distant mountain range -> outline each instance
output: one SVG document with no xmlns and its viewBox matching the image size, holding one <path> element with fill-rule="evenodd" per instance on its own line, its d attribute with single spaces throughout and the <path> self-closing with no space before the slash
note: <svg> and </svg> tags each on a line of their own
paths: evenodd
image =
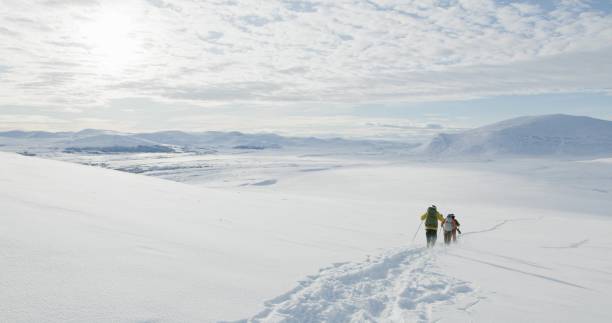
<svg viewBox="0 0 612 323">
<path fill-rule="evenodd" d="M 455 134 L 439 134 L 419 149 L 422 153 L 435 156 L 516 156 L 537 157 L 608 156 L 612 155 L 612 122 L 588 117 L 557 114 L 554 115 L 530 116 L 516 118 Z"/>
<path fill-rule="evenodd" d="M 556 115 L 527 116 L 507 120 L 479 128 L 451 134 L 441 133 L 421 145 L 385 141 L 367 140 L 353 140 L 338 138 L 325 139 L 310 137 L 286 137 L 271 133 L 255 134 L 247 134 L 239 132 L 220 132 L 216 131 L 198 132 L 167 131 L 147 133 L 127 133 L 93 129 L 87 129 L 76 132 L 10 131 L 0 133 L 0 150 L 21 152 L 26 154 L 44 152 L 87 153 L 182 152 L 186 151 L 210 153 L 222 150 L 240 151 L 257 150 L 301 149 L 315 153 L 362 153 L 423 156 L 444 158 L 449 157 L 557 157 L 612 156 L 612 122 L 588 117 L 554 114 Z"/>
<path fill-rule="evenodd" d="M 167 131 L 148 133 L 126 133 L 93 129 L 87 129 L 75 132 L 14 131 L 0 132 L 0 144 L 3 150 L 38 152 L 45 152 L 52 151 L 70 153 L 113 153 L 195 151 L 212 152 L 218 150 L 261 150 L 291 148 L 313 150 L 330 150 L 342 152 L 358 149 L 360 150 L 381 151 L 388 149 L 399 151 L 409 151 L 418 145 L 412 144 L 370 140 L 353 140 L 338 138 L 323 139 L 312 137 L 286 137 L 274 134 L 265 133 L 261 134 L 247 134 L 239 132 L 220 132 L 214 131 L 198 132 Z"/>
</svg>

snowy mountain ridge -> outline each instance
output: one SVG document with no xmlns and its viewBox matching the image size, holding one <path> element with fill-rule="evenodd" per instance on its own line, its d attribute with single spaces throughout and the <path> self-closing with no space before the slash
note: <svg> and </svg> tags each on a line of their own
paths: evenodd
<svg viewBox="0 0 612 323">
<path fill-rule="evenodd" d="M 86 129 L 76 132 L 14 131 L 0 132 L 0 145 L 4 151 L 27 151 L 36 153 L 49 151 L 114 153 L 119 152 L 162 152 L 183 151 L 248 150 L 282 149 L 287 148 L 333 152 L 354 152 L 358 151 L 383 152 L 394 152 L 403 155 L 442 157 L 545 157 L 553 158 L 592 157 L 612 156 L 612 121 L 597 119 L 588 117 L 556 114 L 555 115 L 525 116 L 511 119 L 458 133 L 440 133 L 429 141 L 419 146 L 414 144 L 388 141 L 306 137 L 287 137 L 272 133 L 252 133 L 210 131 L 202 132 L 164 131 L 145 133 L 128 133 L 94 129 Z"/>
<path fill-rule="evenodd" d="M 456 134 L 439 134 L 420 149 L 425 153 L 434 156 L 515 156 L 544 157 L 559 156 L 563 157 L 596 156 L 607 156 L 612 155 L 612 122 L 588 117 L 556 114 L 554 115 L 528 116 L 515 118 Z"/>
<path fill-rule="evenodd" d="M 345 150 L 352 148 L 366 148 L 378 150 L 389 148 L 404 151 L 408 151 L 416 146 L 412 144 L 372 140 L 361 140 L 337 138 L 289 137 L 271 133 L 252 133 L 209 131 L 201 132 L 165 131 L 146 133 L 125 133 L 106 130 L 86 129 L 76 132 L 14 131 L 0 132 L 0 145 L 4 146 L 3 150 L 14 151 L 24 150 L 37 151 L 56 151 L 60 150 L 75 151 L 92 150 L 107 151 L 113 148 L 117 150 L 122 149 L 129 153 L 136 148 L 143 149 L 161 147 L 187 149 L 254 149 L 258 150 L 288 148 Z"/>
</svg>

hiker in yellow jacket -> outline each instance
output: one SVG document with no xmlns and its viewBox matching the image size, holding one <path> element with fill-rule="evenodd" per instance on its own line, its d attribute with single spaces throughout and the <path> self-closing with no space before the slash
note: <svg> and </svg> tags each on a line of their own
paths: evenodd
<svg viewBox="0 0 612 323">
<path fill-rule="evenodd" d="M 438 212 L 436 207 L 437 206 L 433 205 L 428 208 L 427 212 L 422 215 L 420 220 L 425 221 L 425 229 L 426 233 L 427 247 L 432 247 L 435 245 L 437 238 L 438 222 L 444 222 L 444 216 Z"/>
</svg>

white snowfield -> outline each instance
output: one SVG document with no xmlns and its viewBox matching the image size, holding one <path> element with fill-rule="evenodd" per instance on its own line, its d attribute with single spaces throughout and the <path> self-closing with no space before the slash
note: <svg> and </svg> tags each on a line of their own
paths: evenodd
<svg viewBox="0 0 612 323">
<path fill-rule="evenodd" d="M 612 121 L 604 120 L 581 116 L 554 114 L 556 115 L 525 116 L 507 120 L 486 126 L 454 134 L 440 134 L 432 139 L 430 143 L 422 146 L 421 151 L 434 156 L 462 156 L 466 157 L 483 156 L 525 156 L 575 158 L 577 156 L 610 156 L 612 152 Z"/>
<path fill-rule="evenodd" d="M 359 167 L 305 173 L 268 186 L 215 190 L 121 172 L 0 152 L 0 322 L 206 322 L 242 320 L 258 322 L 612 322 L 612 230 L 612 200 L 608 193 L 539 181 L 490 171 L 427 165 Z M 463 226 L 459 243 L 446 248 L 440 243 L 433 249 L 424 249 L 424 233 L 421 227 L 414 245 L 412 241 L 421 214 L 433 202 L 445 213 L 455 213 Z M 580 162 L 572 170 L 580 175 Z"/>
</svg>

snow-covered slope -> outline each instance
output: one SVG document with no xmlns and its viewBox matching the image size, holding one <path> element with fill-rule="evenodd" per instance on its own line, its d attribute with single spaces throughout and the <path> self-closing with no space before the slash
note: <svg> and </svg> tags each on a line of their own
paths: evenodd
<svg viewBox="0 0 612 323">
<path fill-rule="evenodd" d="M 535 156 L 607 156 L 612 155 L 612 121 L 601 120 L 593 118 L 558 114 L 558 115 L 531 116 L 512 119 L 456 134 L 441 134 L 434 138 L 424 149 L 427 154 L 450 156 L 457 155 L 463 156 L 478 155 Z"/>
<path fill-rule="evenodd" d="M 274 188 L 279 191 L 326 197 L 330 199 L 358 201 L 365 212 L 374 212 L 378 207 L 381 217 L 390 212 L 408 217 L 405 246 L 386 250 L 361 262 L 349 262 L 328 267 L 304 279 L 292 290 L 268 302 L 263 310 L 250 319 L 255 322 L 518 322 L 608 322 L 612 317 L 612 312 L 605 304 L 612 295 L 612 253 L 612 219 L 609 212 L 612 202 L 606 193 L 570 189 L 566 185 L 554 186 L 493 173 L 459 169 L 446 164 L 437 167 L 423 166 L 347 169 L 286 180 Z M 443 213 L 457 213 L 463 231 L 458 245 L 430 250 L 423 247 L 424 233 L 417 230 L 416 210 L 427 201 L 435 201 Z M 567 169 L 578 182 L 581 169 Z M 409 243 L 416 231 L 417 245 Z"/>
<path fill-rule="evenodd" d="M 0 152 L 0 252 L 0 322 L 208 322 L 246 318 L 254 322 L 566 322 L 610 322 L 612 314 L 607 305 L 612 297 L 612 246 L 610 209 L 612 202 L 607 193 L 575 189 L 489 172 L 419 165 L 352 168 L 307 173 L 255 191 L 244 189 L 219 191 L 115 171 Z M 410 243 L 419 225 L 418 217 L 430 203 L 436 203 L 443 213 L 457 213 L 464 233 L 458 245 L 448 248 L 423 249 L 423 228 Z"/>
<path fill-rule="evenodd" d="M 291 288 L 295 281 L 334 261 L 357 259 L 379 247 L 399 244 L 403 237 L 396 234 L 381 234 L 392 218 L 364 228 L 374 215 L 362 215 L 341 226 L 345 219 L 334 216 L 359 213 L 355 207 L 346 203 L 288 196 L 211 190 L 159 179 L 93 167 L 4 153 L 0 153 L 0 284 L 0 322 L 207 322 L 245 317 L 257 311 L 264 301 Z M 355 230 L 363 230 L 373 238 L 366 244 L 355 237 Z"/>
</svg>

